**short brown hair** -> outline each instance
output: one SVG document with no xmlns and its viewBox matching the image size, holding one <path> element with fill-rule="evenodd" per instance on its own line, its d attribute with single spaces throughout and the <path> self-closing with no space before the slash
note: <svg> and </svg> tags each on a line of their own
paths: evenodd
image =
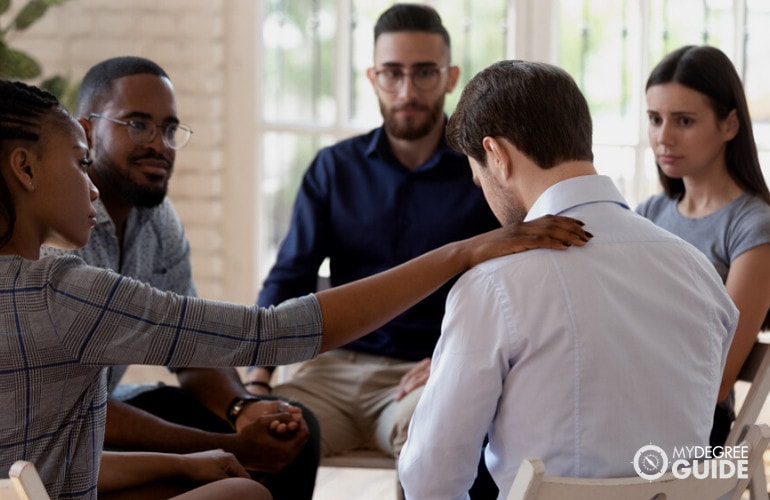
<svg viewBox="0 0 770 500">
<path fill-rule="evenodd" d="M 488 136 L 505 138 L 542 168 L 549 168 L 566 161 L 583 160 L 592 161 L 592 123 L 587 103 L 572 77 L 565 71 L 549 64 L 511 60 L 495 63 L 479 73 L 466 85 L 455 111 L 449 121 L 446 132 L 449 145 L 484 165 L 486 156 L 482 143 L 483 138 Z"/>
</svg>

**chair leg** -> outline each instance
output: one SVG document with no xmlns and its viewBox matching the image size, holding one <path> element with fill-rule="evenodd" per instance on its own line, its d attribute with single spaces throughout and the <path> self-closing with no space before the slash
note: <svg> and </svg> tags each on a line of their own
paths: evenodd
<svg viewBox="0 0 770 500">
<path fill-rule="evenodd" d="M 749 496 L 750 500 L 767 500 L 770 496 L 768 492 L 767 482 L 764 467 L 764 463 L 760 463 L 759 465 L 752 475 L 749 485 Z"/>
</svg>

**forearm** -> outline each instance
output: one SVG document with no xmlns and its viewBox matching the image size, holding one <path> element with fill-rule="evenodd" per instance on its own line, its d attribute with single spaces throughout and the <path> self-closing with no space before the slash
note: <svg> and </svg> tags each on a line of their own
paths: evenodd
<svg viewBox="0 0 770 500">
<path fill-rule="evenodd" d="M 274 369 L 273 367 L 258 367 L 250 367 L 247 371 L 245 378 L 244 385 L 250 393 L 258 395 L 268 395 L 272 393 L 271 379 Z"/>
<path fill-rule="evenodd" d="M 150 452 L 132 452 L 128 453 L 114 452 L 103 452 L 98 480 L 98 490 L 100 494 L 131 487 L 167 478 L 185 476 L 179 455 Z"/>
<path fill-rule="evenodd" d="M 469 257 L 463 250 L 462 243 L 451 243 L 423 255 L 387 271 L 350 283 L 318 292 L 317 297 L 320 304 L 324 325 L 324 335 L 321 351 L 325 351 L 344 345 L 366 333 L 374 330 L 424 298 L 454 276 L 470 267 Z"/>
<path fill-rule="evenodd" d="M 231 368 L 184 368 L 177 373 L 180 385 L 185 391 L 222 419 L 226 419 L 226 411 L 231 401 L 236 397 L 247 393 L 236 370 Z"/>
<path fill-rule="evenodd" d="M 230 451 L 232 435 L 207 432 L 192 428 L 174 424 L 126 403 L 109 399 L 104 442 L 106 447 L 130 450 L 151 450 L 160 452 L 179 453 L 188 453 L 211 449 L 220 448 Z"/>
</svg>

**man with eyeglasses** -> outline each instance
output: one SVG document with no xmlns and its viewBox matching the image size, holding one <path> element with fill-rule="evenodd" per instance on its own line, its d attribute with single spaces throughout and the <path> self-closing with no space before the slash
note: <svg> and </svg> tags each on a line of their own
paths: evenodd
<svg viewBox="0 0 770 500">
<path fill-rule="evenodd" d="M 190 247 L 181 222 L 166 194 L 177 150 L 186 145 L 193 131 L 178 119 L 173 87 L 166 72 L 151 60 L 135 57 L 117 57 L 98 63 L 87 72 L 79 89 L 77 113 L 88 137 L 92 161 L 88 173 L 101 194 L 95 204 L 98 220 L 87 246 L 74 252 L 91 265 L 110 269 L 158 288 L 186 295 L 197 295 L 191 276 Z M 188 368 L 175 370 L 181 386 L 129 386 L 117 385 L 127 367 L 114 367 L 109 370 L 109 396 L 104 446 L 113 449 L 181 453 L 220 449 L 233 453 L 255 478 L 265 483 L 275 499 L 312 499 L 319 458 L 318 423 L 306 409 L 288 431 L 279 435 L 270 431 L 265 414 L 275 415 L 275 397 L 255 397 L 245 390 L 236 369 Z M 169 496 L 188 490 L 190 485 L 181 482 L 170 486 Z"/>
<path fill-rule="evenodd" d="M 478 187 L 474 186 L 467 158 L 450 149 L 445 142 L 445 96 L 457 86 L 460 68 L 451 64 L 449 36 L 438 13 L 427 5 L 398 3 L 381 14 L 374 28 L 374 66 L 366 72 L 377 96 L 383 120 L 382 127 L 321 150 L 305 174 L 294 208 L 291 226 L 257 301 L 264 307 L 316 289 L 319 266 L 326 257 L 330 258 L 330 284 L 335 286 L 387 269 L 447 242 L 468 237 L 498 226 Z M 360 448 L 379 449 L 397 458 L 406 439 L 410 419 L 430 371 L 430 359 L 439 336 L 449 284 L 385 326 L 359 340 L 303 365 L 291 382 L 274 387 L 274 393 L 297 400 L 311 409 L 321 423 L 322 453 L 329 456 Z M 259 394 L 269 392 L 270 368 L 258 367 L 248 373 L 250 391 Z M 496 498 L 496 487 L 491 492 L 471 491 L 474 497 Z"/>
</svg>

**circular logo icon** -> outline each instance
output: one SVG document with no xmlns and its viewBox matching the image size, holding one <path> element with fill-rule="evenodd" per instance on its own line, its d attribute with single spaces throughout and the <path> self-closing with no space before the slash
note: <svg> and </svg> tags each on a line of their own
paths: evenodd
<svg viewBox="0 0 770 500">
<path fill-rule="evenodd" d="M 668 468 L 668 457 L 664 450 L 658 446 L 650 444 L 642 447 L 637 451 L 632 462 L 635 470 L 638 475 L 643 478 L 652 481 L 657 479 L 664 475 Z"/>
</svg>

